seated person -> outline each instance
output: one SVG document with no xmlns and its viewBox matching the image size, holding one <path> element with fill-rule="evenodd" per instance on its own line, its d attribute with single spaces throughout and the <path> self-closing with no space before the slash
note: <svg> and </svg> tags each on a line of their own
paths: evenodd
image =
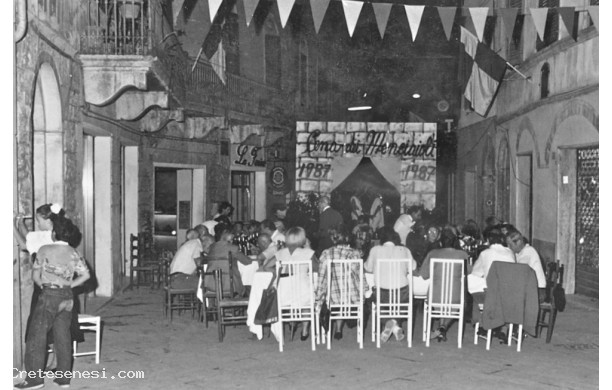
<svg viewBox="0 0 612 390">
<path fill-rule="evenodd" d="M 169 270 L 170 276 L 170 284 L 171 288 L 184 289 L 197 289 L 198 283 L 197 272 L 197 268 L 201 261 L 202 243 L 199 237 L 204 236 L 204 227 L 200 225 L 195 229 L 198 234 L 198 238 L 194 238 L 187 241 L 181 245 L 173 257 Z"/>
<path fill-rule="evenodd" d="M 330 229 L 329 233 L 333 246 L 323 251 L 320 258 L 318 282 L 315 297 L 315 312 L 319 314 L 322 304 L 326 301 L 329 272 L 329 263 L 334 260 L 362 259 L 362 251 L 351 248 L 348 244 L 349 234 L 342 226 L 336 229 Z M 330 282 L 330 304 L 340 303 L 341 297 L 340 298 L 341 290 L 340 285 L 346 285 L 346 281 L 340 279 L 336 272 L 332 272 L 333 277 Z M 350 302 L 354 304 L 358 303 L 363 305 L 363 302 L 359 302 L 359 268 L 355 265 L 351 267 L 350 280 L 352 293 L 350 297 Z M 334 322 L 336 326 L 334 336 L 336 340 L 342 339 L 342 334 L 344 321 L 341 319 Z M 364 296 L 369 287 L 364 277 L 363 286 Z"/>
<path fill-rule="evenodd" d="M 517 263 L 526 264 L 530 266 L 534 271 L 536 275 L 538 286 L 538 291 L 539 301 L 543 302 L 546 297 L 546 278 L 538 252 L 531 246 L 527 242 L 524 236 L 516 229 L 508 230 L 506 237 L 506 242 L 508 246 L 515 254 Z"/>
<path fill-rule="evenodd" d="M 209 234 L 204 234 L 200 239 L 200 240 L 202 244 L 202 254 L 207 256 L 210 250 L 210 248 L 215 242 L 215 240 L 213 236 Z"/>
<path fill-rule="evenodd" d="M 506 241 L 503 233 L 498 229 L 494 228 L 487 231 L 484 238 L 489 242 L 490 247 L 482 251 L 474 264 L 472 271 L 467 277 L 468 285 L 468 290 L 472 296 L 473 300 L 472 322 L 479 322 L 480 317 L 479 304 L 484 304 L 485 296 L 484 291 L 486 288 L 486 279 L 493 262 L 498 261 L 516 263 L 514 252 L 510 249 L 502 245 Z M 495 332 L 499 338 L 503 339 L 506 336 Z"/>
<path fill-rule="evenodd" d="M 311 291 L 304 287 L 309 285 L 311 276 L 306 272 L 302 272 L 293 276 L 284 277 L 279 280 L 278 295 L 279 304 L 282 306 L 301 306 L 310 303 L 311 299 Z M 318 261 L 312 249 L 304 248 L 306 241 L 306 234 L 303 228 L 299 227 L 294 227 L 287 230 L 286 243 L 286 247 L 277 251 L 275 256 L 278 261 L 285 263 L 296 261 L 310 260 L 312 264 L 313 273 L 318 271 Z M 303 341 L 309 338 L 309 321 L 303 321 L 301 339 Z M 287 290 L 285 286 L 295 286 L 301 294 L 292 294 L 292 290 Z"/>
<path fill-rule="evenodd" d="M 421 291 L 417 291 L 417 285 L 424 285 L 426 294 L 430 284 L 430 262 L 432 258 L 441 259 L 462 259 L 466 265 L 469 256 L 465 251 L 456 249 L 458 238 L 450 228 L 445 228 L 440 235 L 440 243 L 443 248 L 431 250 L 426 256 L 419 270 L 412 274 L 414 282 L 413 291 L 413 295 L 424 295 Z M 446 335 L 449 325 L 455 320 L 444 318 L 440 320 L 439 326 L 433 336 L 438 342 L 447 340 Z"/>
<path fill-rule="evenodd" d="M 258 236 L 257 243 L 258 248 L 260 253 L 258 254 L 256 259 L 260 266 L 258 271 L 269 272 L 275 272 L 275 264 L 276 262 L 275 255 L 278 249 L 276 244 L 272 241 L 270 235 L 266 233 L 263 233 Z"/>
<path fill-rule="evenodd" d="M 230 291 L 230 268 L 229 255 L 231 252 L 231 265 L 234 293 L 242 297 L 246 293 L 237 264 L 238 261 L 245 265 L 251 264 L 252 260 L 241 252 L 237 245 L 232 244 L 233 236 L 230 226 L 221 223 L 215 226 L 215 238 L 217 241 L 210 246 L 206 261 L 208 265 L 207 272 L 211 272 L 215 269 L 222 269 L 222 284 L 224 292 Z M 214 281 L 208 274 L 205 279 L 205 284 L 208 290 L 214 290 Z"/>
<path fill-rule="evenodd" d="M 400 275 L 394 275 L 387 272 L 385 268 L 381 269 L 381 274 L 377 276 L 377 263 L 379 259 L 407 259 L 411 260 L 413 270 L 416 269 L 417 264 L 408 248 L 400 245 L 400 237 L 391 227 L 386 226 L 378 230 L 378 234 L 381 244 L 371 248 L 368 258 L 364 266 L 364 272 L 373 273 L 375 282 L 380 279 L 381 302 L 389 302 L 389 289 L 400 288 L 400 302 L 409 302 L 410 298 L 409 293 L 409 285 L 410 281 L 408 275 L 410 270 L 406 266 L 400 271 Z M 396 319 L 391 319 L 386 322 L 385 328 L 381 335 L 381 341 L 387 342 L 392 332 L 398 341 L 402 340 L 405 336 L 401 326 Z M 374 294 L 371 299 L 375 301 Z"/>
<path fill-rule="evenodd" d="M 273 221 L 269 219 L 265 219 L 267 220 L 262 221 L 260 225 L 260 234 L 266 233 L 266 234 L 270 235 L 272 241 L 280 247 L 285 243 L 285 235 L 278 230 L 277 227 Z"/>
</svg>

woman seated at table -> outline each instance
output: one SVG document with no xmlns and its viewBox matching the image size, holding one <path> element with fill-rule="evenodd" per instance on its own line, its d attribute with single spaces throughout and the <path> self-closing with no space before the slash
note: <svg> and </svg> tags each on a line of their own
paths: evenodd
<svg viewBox="0 0 612 390">
<path fill-rule="evenodd" d="M 424 291 L 426 295 L 430 284 L 430 262 L 432 258 L 439 259 L 463 259 L 466 267 L 469 255 L 463 250 L 456 249 L 458 245 L 458 238 L 451 229 L 445 228 L 440 235 L 440 241 L 442 248 L 431 250 L 426 256 L 419 270 L 413 273 L 413 278 L 414 282 L 413 291 L 414 296 L 423 294 L 417 293 L 417 287 L 422 285 L 426 286 Z M 440 320 L 440 324 L 432 338 L 438 339 L 438 342 L 447 341 L 446 335 L 449 325 L 455 320 L 444 318 Z"/>
<path fill-rule="evenodd" d="M 245 296 L 246 290 L 243 285 L 237 262 L 247 265 L 253 261 L 241 252 L 237 246 L 232 244 L 233 236 L 230 226 L 220 223 L 215 226 L 215 238 L 217 241 L 211 245 L 205 260 L 208 265 L 207 272 L 211 272 L 215 269 L 222 269 L 222 284 L 224 292 L 230 291 L 230 269 L 229 254 L 231 254 L 231 267 L 234 289 L 234 293 L 240 296 Z M 205 280 L 206 289 L 214 290 L 214 280 L 208 275 Z"/>
<path fill-rule="evenodd" d="M 307 271 L 301 270 L 300 275 L 285 277 L 279 276 L 278 298 L 281 306 L 303 306 L 310 303 L 311 296 L 311 292 L 308 287 L 310 283 L 309 280 L 311 276 Z M 311 260 L 313 273 L 318 272 L 318 261 L 312 249 L 304 248 L 306 241 L 306 234 L 303 228 L 299 227 L 292 227 L 286 232 L 285 239 L 286 247 L 275 253 L 276 260 L 285 263 L 296 261 Z M 304 321 L 302 327 L 301 340 L 304 341 L 308 339 L 309 335 L 309 321 Z M 292 294 L 291 289 L 299 290 L 299 295 Z M 281 269 L 281 275 L 286 271 Z"/>
<path fill-rule="evenodd" d="M 408 248 L 400 245 L 400 237 L 390 226 L 386 226 L 378 230 L 378 235 L 382 245 L 374 246 L 371 250 L 367 261 L 364 266 L 365 271 L 369 273 L 373 273 L 375 282 L 380 280 L 380 302 L 389 302 L 390 296 L 390 290 L 400 288 L 399 299 L 401 303 L 409 302 L 410 298 L 409 285 L 410 281 L 408 277 L 409 270 L 407 265 L 403 265 L 399 275 L 392 274 L 386 267 L 381 269 L 380 275 L 377 275 L 377 264 L 379 259 L 407 259 L 411 260 L 413 270 L 416 269 L 417 264 Z M 391 319 L 386 322 L 385 328 L 381 335 L 381 341 L 387 342 L 391 334 L 395 335 L 396 340 L 401 341 L 405 337 L 401 326 L 396 319 Z M 374 294 L 371 299 L 376 300 Z M 366 308 L 371 305 L 366 304 Z"/>
<path fill-rule="evenodd" d="M 329 267 L 332 260 L 343 260 L 362 259 L 363 254 L 360 250 L 351 248 L 348 244 L 349 237 L 347 232 L 343 226 L 338 228 L 329 230 L 329 236 L 334 246 L 323 251 L 319 260 L 319 273 L 316 293 L 315 312 L 319 312 L 322 305 L 326 300 L 328 279 L 330 273 Z M 350 275 L 351 290 L 350 303 L 361 303 L 359 300 L 359 269 L 357 265 L 353 264 Z M 340 280 L 338 273 L 334 272 L 332 274 L 330 293 L 330 303 L 333 304 L 339 303 L 341 291 L 340 284 L 345 285 L 344 280 Z M 342 339 L 342 334 L 344 321 L 340 319 L 335 321 L 335 329 L 334 338 L 338 340 Z M 369 286 L 364 278 L 363 283 L 364 296 Z"/>
</svg>

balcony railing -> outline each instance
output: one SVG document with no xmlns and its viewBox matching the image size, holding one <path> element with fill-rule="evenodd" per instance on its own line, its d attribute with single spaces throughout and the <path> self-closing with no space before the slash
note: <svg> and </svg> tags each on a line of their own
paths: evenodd
<svg viewBox="0 0 612 390">
<path fill-rule="evenodd" d="M 152 48 L 151 28 L 154 24 L 152 8 L 148 0 L 86 0 L 87 10 L 84 14 L 84 29 L 81 35 L 81 54 L 126 55 L 144 55 L 149 53 Z"/>
<path fill-rule="evenodd" d="M 262 83 L 229 73 L 225 73 L 226 83 L 223 83 L 210 64 L 201 59 L 190 74 L 187 90 L 188 93 L 196 94 L 203 97 L 215 99 L 215 103 L 238 111 L 256 115 L 267 114 L 287 114 L 293 100 L 289 98 L 285 92 Z"/>
</svg>

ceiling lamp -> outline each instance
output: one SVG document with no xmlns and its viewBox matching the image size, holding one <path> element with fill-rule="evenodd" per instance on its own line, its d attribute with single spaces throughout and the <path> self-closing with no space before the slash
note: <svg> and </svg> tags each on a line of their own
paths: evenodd
<svg viewBox="0 0 612 390">
<path fill-rule="evenodd" d="M 413 98 L 418 99 L 422 96 L 418 93 L 414 93 L 412 96 Z"/>
<path fill-rule="evenodd" d="M 359 93 L 360 97 L 355 100 L 352 103 L 347 109 L 349 111 L 364 111 L 372 109 L 372 105 L 370 103 L 370 99 L 367 99 L 368 93 L 366 92 L 362 92 L 364 93 Z"/>
</svg>

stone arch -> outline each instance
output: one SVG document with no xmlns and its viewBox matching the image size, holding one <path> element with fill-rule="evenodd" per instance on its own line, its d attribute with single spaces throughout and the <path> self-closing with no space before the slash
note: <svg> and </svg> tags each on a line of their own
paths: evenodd
<svg viewBox="0 0 612 390">
<path fill-rule="evenodd" d="M 555 118 L 551 127 L 545 150 L 545 162 L 548 166 L 552 152 L 552 147 L 558 127 L 561 123 L 570 117 L 578 115 L 583 117 L 592 124 L 595 129 L 599 132 L 599 117 L 595 108 L 588 103 L 580 99 L 574 99 L 566 103 L 565 103 Z"/>
<path fill-rule="evenodd" d="M 535 131 L 531 122 L 528 117 L 524 117 L 520 123 L 516 141 L 515 149 L 518 154 L 520 151 L 520 143 L 524 132 L 527 131 L 531 135 L 533 142 L 534 149 L 533 151 L 536 161 L 538 167 L 541 168 L 542 166 L 541 158 L 540 154 L 539 147 Z"/>
<path fill-rule="evenodd" d="M 52 59 L 48 54 L 44 53 L 40 56 L 33 88 L 32 125 L 32 154 L 33 190 L 34 206 L 46 203 L 58 203 L 63 204 L 64 194 L 63 184 L 64 160 L 63 145 L 64 137 L 63 126 L 62 101 L 57 73 Z"/>
</svg>

